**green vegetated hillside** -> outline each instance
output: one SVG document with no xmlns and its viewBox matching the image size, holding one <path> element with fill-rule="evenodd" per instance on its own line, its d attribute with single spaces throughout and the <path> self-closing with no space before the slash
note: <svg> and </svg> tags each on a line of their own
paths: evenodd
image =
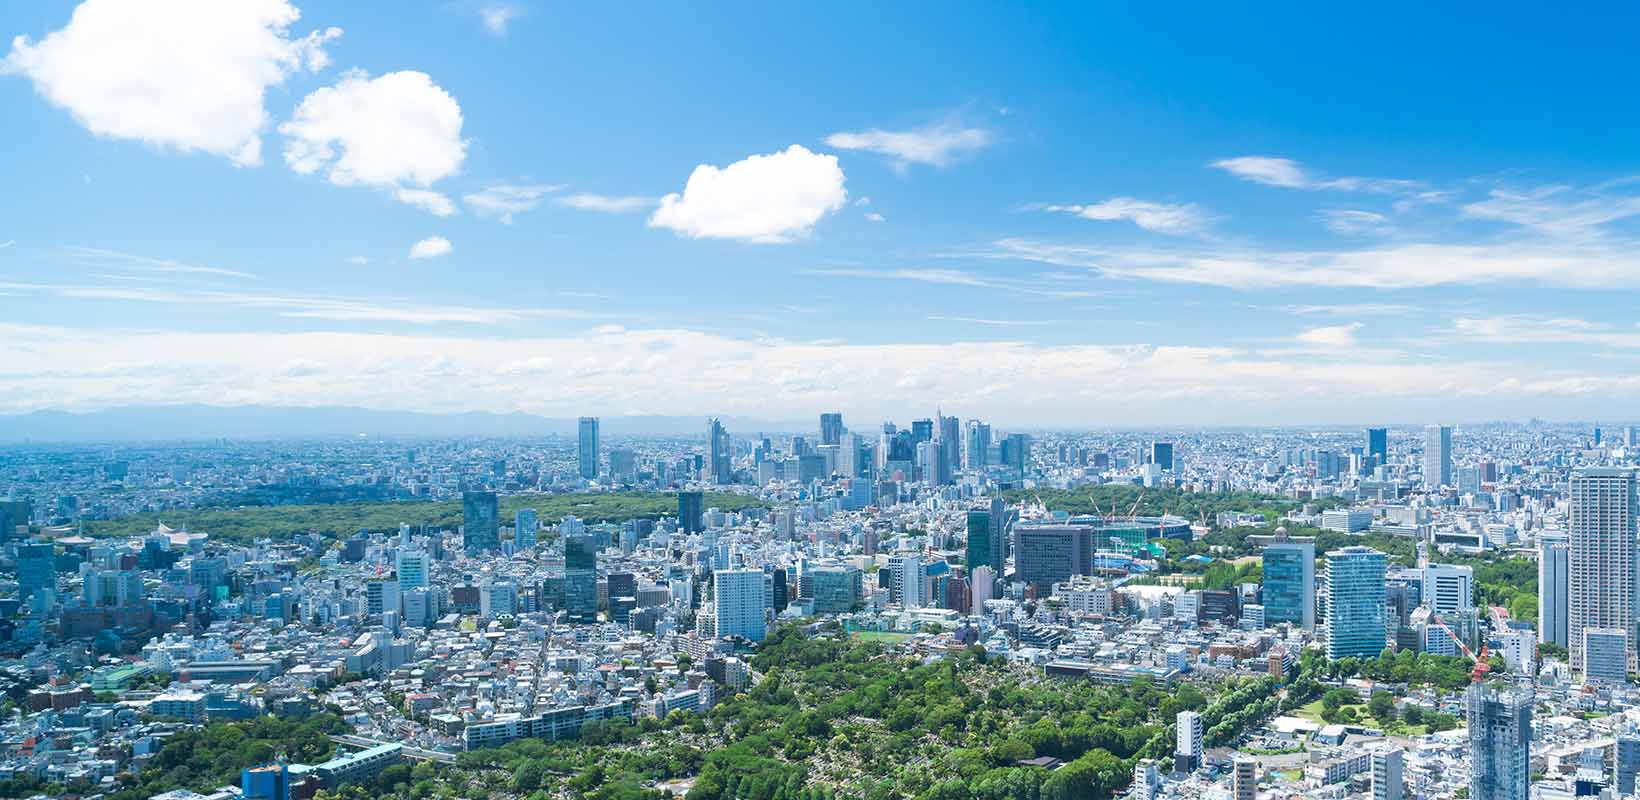
<svg viewBox="0 0 1640 800">
<path fill-rule="evenodd" d="M 87 521 L 84 527 L 90 536 L 130 536 L 152 532 L 161 521 L 169 527 L 209 533 L 213 539 L 246 544 L 261 536 L 278 540 L 309 531 L 342 538 L 361 530 L 376 532 L 395 532 L 401 523 L 453 528 L 461 524 L 462 508 L 459 500 L 443 502 L 388 502 L 207 508 L 135 514 L 112 520 Z M 677 509 L 676 494 L 664 492 L 623 492 L 519 495 L 501 497 L 502 520 L 509 523 L 518 509 L 535 508 L 543 524 L 550 524 L 569 514 L 590 522 L 621 522 L 637 518 L 675 516 Z M 707 493 L 704 506 L 735 510 L 763 505 L 756 497 L 725 493 Z"/>
<path fill-rule="evenodd" d="M 1047 509 L 1075 514 L 1100 513 L 1121 516 L 1133 513 L 1143 516 L 1174 514 L 1195 523 L 1205 520 L 1211 524 L 1218 513 L 1230 511 L 1261 513 L 1270 521 L 1299 507 L 1300 502 L 1271 495 L 1245 491 L 1206 493 L 1187 492 L 1171 488 L 1113 484 L 1079 487 L 1074 489 L 1012 490 L 1003 494 L 1011 502 L 1032 503 L 1039 497 Z M 1325 498 L 1313 502 L 1324 509 L 1337 506 L 1337 499 Z"/>
</svg>

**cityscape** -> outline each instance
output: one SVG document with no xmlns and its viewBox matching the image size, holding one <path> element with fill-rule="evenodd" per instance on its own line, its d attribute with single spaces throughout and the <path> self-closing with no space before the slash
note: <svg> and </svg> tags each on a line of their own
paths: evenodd
<svg viewBox="0 0 1640 800">
<path fill-rule="evenodd" d="M 1640 800 L 1640 232 L 1640 6 L 997 4 L 969 3 L 549 3 L 542 0 L 74 0 L 0 5 L 0 11 L 0 800 Z"/>
</svg>

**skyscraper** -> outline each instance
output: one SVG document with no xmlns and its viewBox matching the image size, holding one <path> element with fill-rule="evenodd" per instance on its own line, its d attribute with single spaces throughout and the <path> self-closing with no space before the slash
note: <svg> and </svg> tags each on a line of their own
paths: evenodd
<svg viewBox="0 0 1640 800">
<path fill-rule="evenodd" d="M 971 470 L 983 470 L 987 464 L 987 457 L 991 442 L 991 430 L 990 426 L 978 420 L 969 420 L 967 424 L 964 445 L 964 468 Z"/>
<path fill-rule="evenodd" d="M 405 591 L 427 587 L 429 582 L 429 558 L 426 553 L 418 550 L 400 549 L 396 557 L 396 568 L 399 587 Z"/>
<path fill-rule="evenodd" d="M 579 431 L 578 446 L 579 476 L 588 480 L 595 480 L 599 473 L 599 419 L 595 417 L 580 417 L 578 427 Z"/>
<path fill-rule="evenodd" d="M 820 414 L 821 445 L 836 445 L 841 444 L 844 430 L 842 414 L 838 412 L 829 412 Z"/>
<path fill-rule="evenodd" d="M 719 485 L 726 485 L 732 483 L 730 438 L 728 433 L 718 418 L 712 417 L 707 422 L 707 456 L 705 468 L 708 480 Z"/>
<path fill-rule="evenodd" d="M 1148 462 L 1154 464 L 1164 471 L 1170 471 L 1174 469 L 1174 447 L 1172 443 L 1156 441 L 1151 444 Z"/>
<path fill-rule="evenodd" d="M 1466 690 L 1464 702 L 1469 741 L 1471 800 L 1527 800 L 1530 763 L 1532 696 L 1530 692 L 1496 684 L 1477 684 Z"/>
<path fill-rule="evenodd" d="M 1006 530 L 1006 509 L 1000 499 L 994 499 L 988 507 L 971 509 L 967 515 L 966 565 L 971 572 L 980 566 L 990 566 L 993 575 L 999 576 L 1003 573 L 1008 549 L 1008 539 Z"/>
<path fill-rule="evenodd" d="M 1455 614 L 1473 609 L 1473 568 L 1466 565 L 1453 565 L 1431 564 L 1423 569 L 1422 592 L 1424 603 L 1438 614 Z"/>
<path fill-rule="evenodd" d="M 537 536 L 539 527 L 538 516 L 535 509 L 525 508 L 517 511 L 515 518 L 515 547 L 521 550 L 535 548 L 537 541 Z"/>
<path fill-rule="evenodd" d="M 1008 435 L 1002 443 L 1000 455 L 1002 465 L 1013 473 L 1015 478 L 1023 478 L 1029 459 L 1029 437 L 1022 433 L 1014 433 Z"/>
<path fill-rule="evenodd" d="M 1452 480 L 1452 427 L 1431 425 L 1425 428 L 1423 459 L 1423 477 L 1426 488 L 1433 490 L 1451 484 Z"/>
<path fill-rule="evenodd" d="M 54 545 L 48 542 L 25 542 L 17 545 L 17 578 L 19 585 L 19 598 L 25 602 L 38 592 L 45 590 L 55 590 L 55 554 Z"/>
<path fill-rule="evenodd" d="M 591 623 L 597 621 L 597 581 L 596 577 L 597 551 L 595 541 L 591 535 L 581 531 L 565 533 L 562 537 L 565 557 L 564 602 L 569 620 L 573 622 Z M 761 593 L 761 581 L 758 589 Z"/>
<path fill-rule="evenodd" d="M 1091 526 L 1055 524 L 1018 524 L 1013 527 L 1014 543 L 1015 579 L 1036 586 L 1039 591 L 1045 591 L 1054 583 L 1068 580 L 1072 575 L 1092 575 L 1094 546 Z"/>
<path fill-rule="evenodd" d="M 1366 432 L 1367 439 L 1366 454 L 1377 459 L 1379 465 L 1387 463 L 1387 428 L 1368 428 Z"/>
<path fill-rule="evenodd" d="M 1538 642 L 1543 643 L 1552 643 L 1569 649 L 1568 618 L 1570 595 L 1570 543 L 1564 535 L 1539 534 L 1538 590 L 1539 610 Z"/>
<path fill-rule="evenodd" d="M 942 475 L 946 476 L 946 482 L 961 469 L 961 431 L 959 419 L 955 417 L 937 416 L 936 440 L 939 444 Z"/>
<path fill-rule="evenodd" d="M 680 491 L 677 496 L 678 504 L 678 530 L 685 534 L 702 532 L 704 528 L 703 516 L 704 512 L 704 494 L 699 491 Z"/>
<path fill-rule="evenodd" d="M 888 560 L 890 587 L 890 602 L 899 604 L 903 609 L 920 608 L 929 604 L 925 595 L 927 569 L 920 556 L 914 553 L 892 554 Z"/>
<path fill-rule="evenodd" d="M 713 572 L 713 603 L 716 616 L 717 636 L 741 636 L 754 642 L 763 640 L 766 630 L 764 572 L 760 569 L 720 569 Z"/>
<path fill-rule="evenodd" d="M 1387 561 L 1385 553 L 1363 546 L 1351 546 L 1326 553 L 1326 588 L 1324 606 L 1327 630 L 1327 656 L 1333 660 L 1354 656 L 1360 658 L 1375 658 L 1385 649 L 1387 628 L 1386 585 L 1385 580 Z"/>
<path fill-rule="evenodd" d="M 463 521 L 462 530 L 464 551 L 471 554 L 496 550 L 500 548 L 499 527 L 499 501 L 495 492 L 479 491 L 468 491 L 463 493 Z"/>
<path fill-rule="evenodd" d="M 1272 625 L 1283 622 L 1300 626 L 1306 630 L 1313 630 L 1315 623 L 1315 547 L 1313 539 L 1290 539 L 1282 534 L 1264 547 L 1262 557 L 1262 593 L 1266 625 Z"/>
<path fill-rule="evenodd" d="M 1584 468 L 1573 471 L 1570 479 L 1568 636 L 1571 665 L 1574 672 L 1584 671 L 1584 628 L 1616 629 L 1625 632 L 1628 671 L 1634 671 L 1636 572 L 1636 485 L 1634 471 L 1614 468 Z"/>
</svg>

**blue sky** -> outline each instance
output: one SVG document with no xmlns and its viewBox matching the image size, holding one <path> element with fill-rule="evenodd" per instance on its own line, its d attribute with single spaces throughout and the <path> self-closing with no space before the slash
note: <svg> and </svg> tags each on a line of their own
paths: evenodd
<svg viewBox="0 0 1640 800">
<path fill-rule="evenodd" d="M 1012 425 L 1220 424 L 1624 417 L 1640 392 L 1640 333 L 1632 307 L 1640 277 L 1640 163 L 1631 6 L 1546 16 L 1540 7 L 1319 9 L 1306 5 L 1190 10 L 1080 4 L 1033 8 L 912 4 L 567 7 L 534 2 L 332 3 L 277 0 L 147 3 L 9 3 L 0 13 L 0 97 L 8 122 L 0 132 L 0 287 L 7 309 L 0 346 L 10 392 L 0 412 L 167 402 L 330 404 L 436 411 L 727 414 L 799 419 L 832 407 L 864 419 L 925 415 L 935 406 Z"/>
</svg>

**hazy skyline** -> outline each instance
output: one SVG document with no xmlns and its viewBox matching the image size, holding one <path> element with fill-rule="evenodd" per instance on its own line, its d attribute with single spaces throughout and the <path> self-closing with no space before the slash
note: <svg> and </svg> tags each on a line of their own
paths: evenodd
<svg viewBox="0 0 1640 800">
<path fill-rule="evenodd" d="M 1255 20 L 1242 11 L 1067 7 L 1027 18 L 1013 9 L 906 6 L 565 8 L 530 2 L 454 2 L 403 7 L 326 2 L 90 3 L 8 5 L 0 16 L 0 101 L 6 109 L 0 215 L 1 413 L 175 403 L 356 406 L 411 411 L 520 411 L 547 416 L 726 415 L 798 420 L 835 408 L 854 424 L 944 411 L 1021 427 L 1262 424 L 1521 418 L 1624 420 L 1640 395 L 1640 328 L 1630 307 L 1640 282 L 1640 110 L 1627 100 L 1640 58 L 1627 41 L 1640 13 L 1628 6 L 1588 15 L 1293 8 Z"/>
</svg>

